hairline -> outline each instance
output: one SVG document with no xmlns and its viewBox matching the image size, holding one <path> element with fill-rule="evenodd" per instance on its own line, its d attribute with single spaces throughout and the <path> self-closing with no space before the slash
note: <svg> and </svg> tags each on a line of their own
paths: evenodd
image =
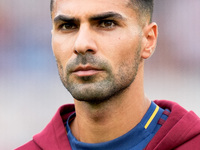
<svg viewBox="0 0 200 150">
<path fill-rule="evenodd" d="M 142 25 L 140 26 L 144 26 L 146 22 L 147 23 L 151 23 L 152 21 L 152 19 L 153 7 L 152 10 L 146 11 L 144 12 L 140 10 L 140 8 L 139 4 L 135 4 L 137 3 L 136 0 L 128 0 L 127 5 L 127 7 L 132 8 L 135 12 L 137 15 L 136 14 L 138 22 Z M 53 9 L 54 11 L 55 0 L 51 0 L 51 5 L 50 3 L 51 7 L 50 5 L 51 16 L 52 18 Z"/>
</svg>

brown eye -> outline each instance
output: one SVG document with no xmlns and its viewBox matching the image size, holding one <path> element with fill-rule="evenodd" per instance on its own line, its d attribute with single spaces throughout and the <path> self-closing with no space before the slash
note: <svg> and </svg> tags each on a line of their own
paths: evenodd
<svg viewBox="0 0 200 150">
<path fill-rule="evenodd" d="M 59 26 L 61 27 L 58 27 L 62 30 L 69 30 L 76 29 L 78 27 L 73 23 L 65 23 Z"/>
<path fill-rule="evenodd" d="M 99 26 L 103 28 L 112 28 L 116 25 L 114 21 L 110 20 L 105 20 L 101 21 L 101 22 Z"/>
</svg>

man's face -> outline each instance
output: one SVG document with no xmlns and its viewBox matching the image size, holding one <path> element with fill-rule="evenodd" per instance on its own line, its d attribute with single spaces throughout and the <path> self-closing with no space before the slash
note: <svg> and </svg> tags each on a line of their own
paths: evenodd
<svg viewBox="0 0 200 150">
<path fill-rule="evenodd" d="M 141 58 L 140 53 L 142 46 L 142 30 L 138 23 L 134 10 L 130 7 L 128 7 L 128 2 L 124 0 L 61 0 L 56 0 L 54 10 L 52 14 L 53 23 L 52 38 L 52 47 L 56 58 L 61 79 L 64 85 L 76 100 L 85 101 L 93 103 L 98 103 L 106 100 L 120 93 L 132 84 L 136 76 L 138 68 Z"/>
</svg>

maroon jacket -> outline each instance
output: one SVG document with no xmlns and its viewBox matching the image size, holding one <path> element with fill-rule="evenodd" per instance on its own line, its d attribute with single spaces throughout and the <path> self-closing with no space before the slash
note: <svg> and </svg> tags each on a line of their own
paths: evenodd
<svg viewBox="0 0 200 150">
<path fill-rule="evenodd" d="M 171 112 L 166 122 L 165 122 L 145 149 L 146 150 L 169 150 L 173 149 L 180 150 L 200 150 L 200 118 L 191 111 L 189 112 L 187 111 L 179 105 L 173 102 L 164 100 L 157 100 L 154 102 L 162 108 L 168 108 Z M 51 121 L 46 127 L 43 131 L 33 137 L 33 140 L 18 148 L 15 150 L 71 150 L 71 148 L 67 136 L 66 132 L 65 125 L 67 119 L 74 111 L 74 105 L 65 105 L 59 108 L 59 109 Z"/>
</svg>

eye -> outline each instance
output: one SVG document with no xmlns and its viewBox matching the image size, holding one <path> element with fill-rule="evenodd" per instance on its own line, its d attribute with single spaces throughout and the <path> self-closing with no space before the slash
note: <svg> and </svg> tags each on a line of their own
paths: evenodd
<svg viewBox="0 0 200 150">
<path fill-rule="evenodd" d="M 107 28 L 110 29 L 116 26 L 116 25 L 115 21 L 109 20 L 104 20 L 100 22 L 99 26 L 103 28 Z"/>
<path fill-rule="evenodd" d="M 64 23 L 60 25 L 59 28 L 59 29 L 64 30 L 72 30 L 77 28 L 77 25 L 73 23 Z"/>
</svg>

